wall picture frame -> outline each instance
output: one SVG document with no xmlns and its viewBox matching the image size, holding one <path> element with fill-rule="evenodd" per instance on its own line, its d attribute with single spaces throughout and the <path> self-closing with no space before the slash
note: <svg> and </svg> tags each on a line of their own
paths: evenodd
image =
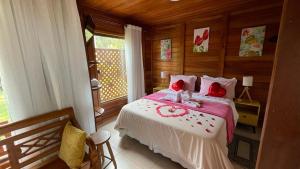
<svg viewBox="0 0 300 169">
<path fill-rule="evenodd" d="M 263 51 L 263 47 L 265 36 L 266 27 L 265 25 L 263 26 L 251 27 L 242 29 L 241 36 L 241 41 L 240 45 L 239 56 L 243 57 L 258 56 L 262 56 Z"/>
<path fill-rule="evenodd" d="M 161 45 L 160 43 L 161 49 L 161 60 L 162 60 L 166 61 L 171 60 L 172 56 L 172 43 L 171 39 L 165 39 L 161 40 Z"/>
<path fill-rule="evenodd" d="M 210 28 L 208 27 L 204 28 L 194 29 L 193 51 L 195 53 L 197 53 L 208 52 L 209 42 L 209 32 Z"/>
</svg>

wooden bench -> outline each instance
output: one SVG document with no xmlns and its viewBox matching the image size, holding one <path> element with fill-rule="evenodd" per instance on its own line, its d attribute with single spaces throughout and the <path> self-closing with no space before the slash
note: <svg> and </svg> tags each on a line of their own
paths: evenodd
<svg viewBox="0 0 300 169">
<path fill-rule="evenodd" d="M 58 158 L 58 154 L 60 147 L 61 140 L 64 127 L 67 122 L 71 121 L 74 126 L 80 128 L 75 118 L 73 108 L 68 108 L 56 111 L 37 116 L 20 121 L 0 126 L 0 145 L 2 152 L 0 152 L 0 169 L 9 168 L 17 169 L 22 168 L 39 168 L 64 169 L 68 167 L 62 160 Z M 99 157 L 93 140 L 87 136 L 86 143 L 89 151 L 86 155 L 81 168 L 92 169 L 100 169 Z"/>
</svg>

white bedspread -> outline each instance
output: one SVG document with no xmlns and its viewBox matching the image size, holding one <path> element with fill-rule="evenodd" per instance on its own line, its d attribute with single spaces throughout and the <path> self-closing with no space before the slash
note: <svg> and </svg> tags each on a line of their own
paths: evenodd
<svg viewBox="0 0 300 169">
<path fill-rule="evenodd" d="M 147 145 L 152 150 L 157 153 L 159 153 L 179 163 L 184 167 L 190 169 L 231 169 L 233 168 L 227 156 L 228 151 L 227 146 L 226 133 L 226 121 L 219 117 L 199 112 L 193 110 L 189 110 L 189 114 L 177 117 L 162 117 L 156 113 L 156 108 L 165 103 L 162 103 L 146 99 L 140 99 L 124 106 L 121 111 L 116 122 L 115 129 L 119 130 L 121 135 L 127 135 L 138 140 L 143 144 Z M 228 104 L 232 107 L 234 115 L 234 120 L 236 125 L 238 117 L 234 104 L 231 100 L 227 99 L 201 96 L 197 94 L 193 94 L 193 98 L 204 99 Z M 164 90 L 163 92 L 171 92 L 168 90 Z"/>
</svg>

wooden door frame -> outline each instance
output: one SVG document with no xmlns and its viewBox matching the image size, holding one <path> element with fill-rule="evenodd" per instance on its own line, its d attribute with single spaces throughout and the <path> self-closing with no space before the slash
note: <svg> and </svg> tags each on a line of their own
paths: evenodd
<svg viewBox="0 0 300 169">
<path fill-rule="evenodd" d="M 300 5 L 299 0 L 285 0 L 282 15 L 278 41 L 276 50 L 274 63 L 268 99 L 264 123 L 263 126 L 262 135 L 256 167 L 258 169 L 296 169 L 300 168 L 300 118 L 300 88 L 299 90 L 300 82 L 299 74 L 300 72 L 300 32 L 299 34 L 300 26 L 300 16 L 299 7 Z"/>
</svg>

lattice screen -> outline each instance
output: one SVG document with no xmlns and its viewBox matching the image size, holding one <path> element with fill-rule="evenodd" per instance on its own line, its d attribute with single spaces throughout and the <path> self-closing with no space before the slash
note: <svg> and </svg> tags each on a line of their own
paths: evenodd
<svg viewBox="0 0 300 169">
<path fill-rule="evenodd" d="M 127 95 L 127 85 L 125 67 L 125 63 L 124 52 L 123 50 L 113 49 L 96 49 L 96 60 L 101 63 L 97 65 L 100 72 L 98 79 L 101 83 L 102 84 L 102 88 L 100 90 L 100 94 L 101 102 L 104 102 L 122 97 Z"/>
</svg>

